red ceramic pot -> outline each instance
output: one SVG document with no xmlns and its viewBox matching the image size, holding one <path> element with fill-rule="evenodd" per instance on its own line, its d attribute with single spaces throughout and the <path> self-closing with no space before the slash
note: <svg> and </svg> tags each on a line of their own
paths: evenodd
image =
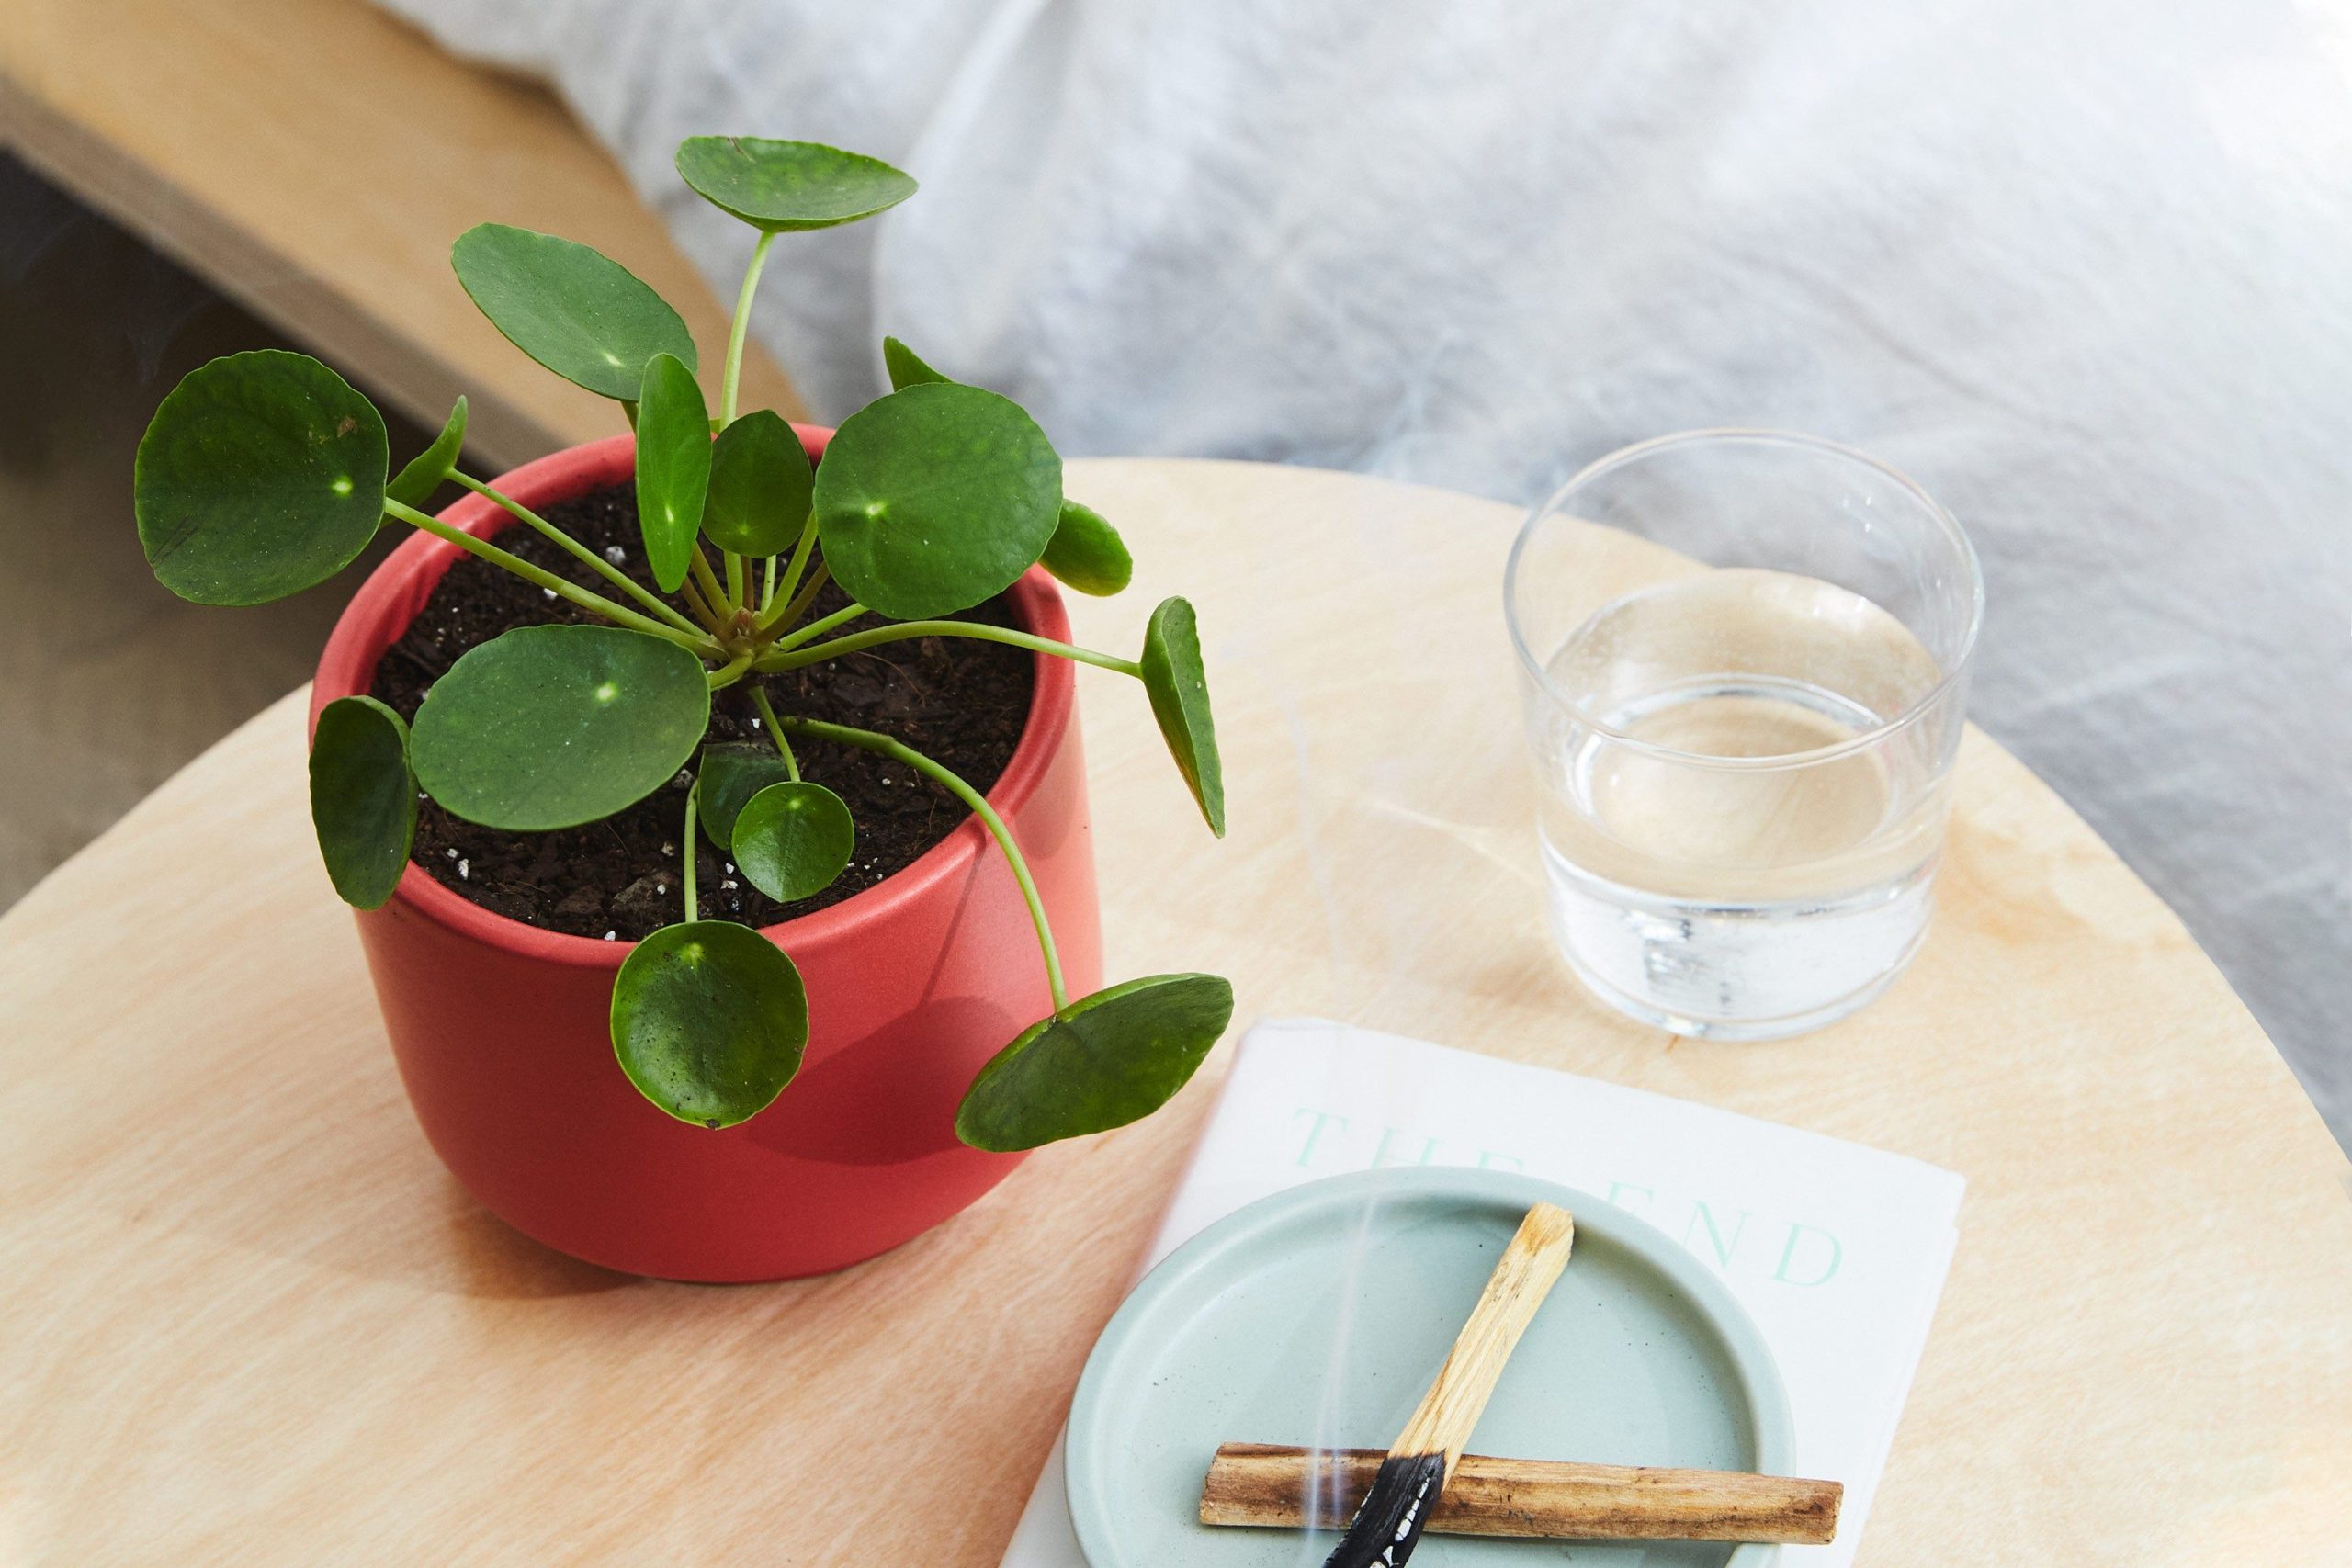
<svg viewBox="0 0 2352 1568">
<path fill-rule="evenodd" d="M 611 984 L 631 944 L 554 933 L 488 912 L 411 865 L 388 905 L 356 917 L 399 1072 L 427 1138 L 450 1170 L 481 1202 L 520 1230 L 563 1253 L 629 1273 L 713 1282 L 781 1279 L 833 1270 L 886 1250 L 956 1213 L 1008 1174 L 1020 1156 L 977 1152 L 956 1139 L 952 1119 L 962 1093 L 985 1061 L 1051 1007 L 1042 960 L 1017 885 L 980 822 L 972 818 L 897 875 L 832 907 L 766 930 L 797 964 L 808 987 L 812 1034 L 799 1074 L 774 1105 L 745 1123 L 717 1132 L 677 1122 L 645 1101 L 617 1066 L 607 1029 Z M 1032 711 L 1012 759 L 988 797 L 1022 843 L 1054 926 L 1073 995 L 1101 986 L 1100 929 L 1071 666 L 1039 655 Z M 353 599 L 326 646 L 311 696 L 311 722 L 329 700 L 369 690 L 379 657 L 403 632 L 459 551 L 422 533 L 398 548 Z M 625 435 L 558 453 L 501 478 L 499 490 L 533 508 L 631 479 L 634 446 Z M 1034 570 L 1010 592 L 1016 616 L 1029 631 L 1067 641 L 1068 619 L 1051 579 Z M 484 538 L 514 521 L 492 502 L 471 495 L 441 516 Z M 831 432 L 801 430 L 813 456 Z"/>
</svg>

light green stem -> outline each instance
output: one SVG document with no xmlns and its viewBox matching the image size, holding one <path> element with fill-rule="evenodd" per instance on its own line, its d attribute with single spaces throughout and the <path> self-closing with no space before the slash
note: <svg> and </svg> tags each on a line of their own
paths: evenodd
<svg viewBox="0 0 2352 1568">
<path fill-rule="evenodd" d="M 699 781 L 688 790 L 684 808 L 684 836 L 682 841 L 684 918 L 690 922 L 698 919 L 696 821 Z"/>
<path fill-rule="evenodd" d="M 748 605 L 750 602 L 746 594 L 747 583 L 744 558 L 732 550 L 721 550 L 728 597 L 737 606 Z"/>
<path fill-rule="evenodd" d="M 591 547 L 576 540 L 533 511 L 483 482 L 453 469 L 450 476 L 458 484 L 488 498 L 583 562 L 675 628 L 699 637 L 701 631 L 690 619 L 636 581 Z"/>
<path fill-rule="evenodd" d="M 1026 904 L 1040 943 L 1056 1013 L 1067 1009 L 1068 998 L 1058 952 L 1040 897 L 1027 864 L 1010 830 L 985 797 L 952 771 L 890 737 L 873 732 L 797 716 L 787 716 L 776 721 L 777 727 L 805 736 L 851 745 L 897 760 L 946 787 L 972 810 L 991 834 L 1007 861 Z"/>
<path fill-rule="evenodd" d="M 735 606 L 735 602 L 718 580 L 697 539 L 692 546 L 689 560 L 690 572 L 714 611 L 723 622 Z"/>
<path fill-rule="evenodd" d="M 773 604 L 776 592 L 778 570 L 778 558 L 772 555 L 765 558 L 763 575 L 763 587 L 758 611 L 762 616 L 765 615 Z"/>
<path fill-rule="evenodd" d="M 861 604 L 854 602 L 845 607 L 777 639 L 769 649 L 770 655 L 790 650 L 866 613 L 866 607 Z"/>
<path fill-rule="evenodd" d="M 820 560 L 816 571 L 793 597 L 783 611 L 772 618 L 771 625 L 779 630 L 787 630 L 812 606 L 819 594 L 830 580 L 830 568 Z"/>
<path fill-rule="evenodd" d="M 763 720 L 787 770 L 788 777 L 795 782 L 799 782 L 801 775 L 797 758 L 773 709 L 763 688 L 755 685 L 751 688 L 752 700 Z"/>
<path fill-rule="evenodd" d="M 684 647 L 707 658 L 718 652 L 713 640 L 697 633 L 688 634 L 617 604 L 473 536 L 405 504 L 387 498 L 385 507 L 387 513 L 415 525 L 614 623 Z"/>
<path fill-rule="evenodd" d="M 698 585 L 691 577 L 681 583 L 681 596 L 694 614 L 715 637 L 724 629 L 725 620 L 705 599 Z"/>
<path fill-rule="evenodd" d="M 1141 666 L 1135 661 L 1012 629 L 966 621 L 936 620 L 898 623 L 793 650 L 763 661 L 759 668 L 768 671 L 785 671 L 842 656 L 892 641 L 933 636 L 963 637 L 1027 649 L 1141 678 Z"/>
<path fill-rule="evenodd" d="M 748 650 L 738 654 L 728 663 L 718 670 L 709 672 L 707 678 L 711 691 L 717 691 L 736 683 L 750 668 L 753 655 Z"/>
<path fill-rule="evenodd" d="M 817 515 L 812 508 L 795 547 L 781 589 L 772 588 L 769 597 L 771 602 L 779 592 L 788 602 L 792 601 L 816 547 Z M 780 614 L 765 619 L 760 629 L 763 632 L 777 625 L 788 625 Z"/>
<path fill-rule="evenodd" d="M 749 318 L 757 285 L 776 231 L 764 230 L 757 242 L 740 289 L 731 325 L 723 374 L 720 418 L 723 425 L 733 422 L 736 416 L 741 360 L 747 337 Z"/>
</svg>

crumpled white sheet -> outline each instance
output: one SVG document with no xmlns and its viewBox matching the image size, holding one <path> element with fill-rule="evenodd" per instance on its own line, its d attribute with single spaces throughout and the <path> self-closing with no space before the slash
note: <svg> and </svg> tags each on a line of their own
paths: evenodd
<svg viewBox="0 0 2352 1568">
<path fill-rule="evenodd" d="M 949 373 L 999 388 L 1032 408 L 1066 452 L 1248 457 L 1350 468 L 1527 502 L 1611 446 L 1688 426 L 1765 423 L 1842 438 L 1909 470 L 1963 518 L 1987 561 L 1991 606 L 1973 712 L 2086 815 L 2188 921 L 2352 1143 L 2352 34 L 2342 0 L 1581 0 L 1496 6 L 1452 0 L 385 0 L 458 50 L 549 76 L 730 299 L 749 237 L 677 185 L 669 158 L 682 136 L 717 130 L 827 140 L 892 159 L 923 181 L 923 194 L 879 220 L 793 241 L 771 269 L 757 328 L 825 419 L 883 390 L 877 335 L 893 331 Z"/>
</svg>

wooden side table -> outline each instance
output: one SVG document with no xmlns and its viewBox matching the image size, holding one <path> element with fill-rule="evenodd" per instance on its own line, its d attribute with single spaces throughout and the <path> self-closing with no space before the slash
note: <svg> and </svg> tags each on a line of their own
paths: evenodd
<svg viewBox="0 0 2352 1568">
<path fill-rule="evenodd" d="M 1958 1258 L 1861 1550 L 1864 1564 L 2320 1562 L 2345 1550 L 2352 1481 L 2352 1210 L 2345 1159 L 2264 1037 L 2169 912 L 2047 788 L 1981 735 L 1966 744 L 1939 919 L 1914 971 L 1875 1007 L 1822 1034 L 1767 1046 L 1678 1042 L 1602 1012 L 1567 977 L 1544 935 L 1498 584 L 1514 510 L 1430 490 L 1256 465 L 1113 460 L 1073 465 L 1069 489 L 1121 524 L 1141 564 L 1125 598 L 1073 604 L 1080 640 L 1125 649 L 1158 593 L 1183 590 L 1200 604 L 1230 779 L 1232 838 L 1200 834 L 1136 693 L 1080 672 L 1113 973 L 1213 968 L 1235 978 L 1242 1014 L 1321 1013 L 1684 1096 L 1923 1157 L 1969 1178 Z M 1221 1056 L 1170 1111 L 1135 1128 L 1040 1154 L 975 1210 L 891 1255 L 834 1277 L 778 1286 L 697 1288 L 628 1280 L 547 1253 L 477 1209 L 435 1163 L 402 1103 L 351 931 L 318 864 L 304 808 L 299 696 L 288 696 L 173 780 L 0 922 L 0 1563 L 996 1562 L 1097 1329 L 1115 1304 L 1215 1089 Z"/>
<path fill-rule="evenodd" d="M 514 348 L 473 306 L 448 266 L 449 243 L 485 215 L 593 244 L 639 273 L 682 312 L 707 364 L 720 362 L 730 318 L 606 152 L 543 85 L 459 60 L 367 0 L 9 0 L 0 7 L 0 142 L 88 204 L 159 246 L 432 432 L 460 391 L 470 399 L 469 450 L 507 464 L 624 428 L 609 400 L 548 374 Z M 802 417 L 795 389 L 755 341 L 744 359 L 745 403 Z"/>
</svg>

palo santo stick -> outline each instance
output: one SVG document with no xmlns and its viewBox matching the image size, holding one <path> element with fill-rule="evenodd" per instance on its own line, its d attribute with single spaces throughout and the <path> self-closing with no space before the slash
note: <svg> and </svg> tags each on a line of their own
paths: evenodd
<svg viewBox="0 0 2352 1568">
<path fill-rule="evenodd" d="M 1464 1456 L 1427 1521 L 1430 1532 L 1474 1536 L 1562 1539 L 1677 1540 L 1824 1544 L 1834 1538 L 1843 1491 L 1840 1483 L 1728 1472 L 1631 1467 Z M 1201 1523 L 1224 1526 L 1297 1528 L 1311 1522 L 1317 1529 L 1341 1529 L 1352 1518 L 1386 1455 L 1373 1450 L 1325 1450 L 1318 1456 L 1303 1448 L 1229 1442 L 1218 1448 L 1199 1501 Z"/>
<path fill-rule="evenodd" d="M 1566 1265 L 1573 1239 L 1573 1220 L 1566 1211 L 1547 1202 L 1531 1207 L 1494 1269 L 1440 1371 L 1388 1452 L 1392 1458 L 1409 1459 L 1442 1453 L 1444 1477 L 1451 1478 L 1463 1450 L 1516 1345 Z"/>
<path fill-rule="evenodd" d="M 1377 1471 L 1342 1538 L 1322 1568 L 1401 1568 L 1413 1551 L 1435 1499 L 1442 1495 L 1514 1348 L 1568 1261 L 1574 1233 L 1573 1216 L 1555 1204 L 1539 1201 L 1528 1210 L 1497 1263 L 1441 1369 Z"/>
</svg>

